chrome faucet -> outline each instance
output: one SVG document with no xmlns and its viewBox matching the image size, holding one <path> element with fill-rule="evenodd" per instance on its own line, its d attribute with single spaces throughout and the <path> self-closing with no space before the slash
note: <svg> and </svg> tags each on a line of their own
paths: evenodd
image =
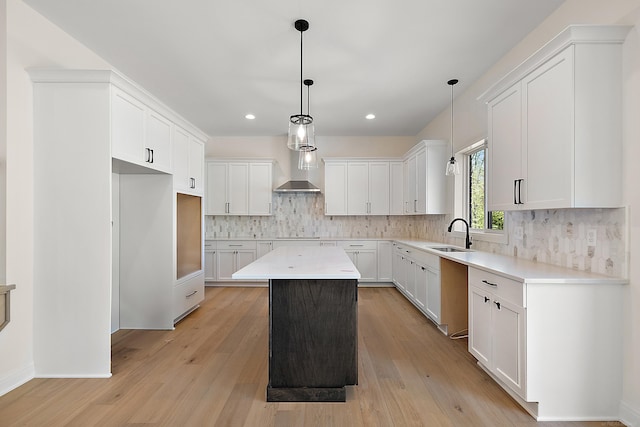
<svg viewBox="0 0 640 427">
<path fill-rule="evenodd" d="M 466 228 L 466 232 L 465 247 L 466 249 L 470 249 L 470 247 L 472 244 L 470 237 L 469 229 L 469 225 L 467 221 L 465 219 L 461 218 L 454 218 L 451 222 L 448 227 L 448 232 L 451 232 L 453 224 L 457 221 L 461 221 L 465 224 Z"/>
</svg>

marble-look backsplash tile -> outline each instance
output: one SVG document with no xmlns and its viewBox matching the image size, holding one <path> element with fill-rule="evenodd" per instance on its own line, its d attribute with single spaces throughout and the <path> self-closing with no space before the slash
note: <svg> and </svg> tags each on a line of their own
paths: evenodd
<svg viewBox="0 0 640 427">
<path fill-rule="evenodd" d="M 627 273 L 626 234 L 626 212 L 624 208 L 612 209 L 565 209 L 507 212 L 506 221 L 509 238 L 507 245 L 474 240 L 473 249 L 519 257 L 539 262 L 563 266 L 574 269 L 624 277 Z M 324 196 L 315 194 L 273 194 L 273 216 L 207 216 L 204 221 L 207 238 L 283 238 L 290 237 L 409 238 L 463 245 L 463 239 L 454 237 L 446 231 L 451 215 L 403 216 L 327 216 L 323 214 Z M 587 234 L 589 230 L 596 230 L 596 244 L 592 246 L 587 245 Z M 515 227 L 522 227 L 523 234 L 521 239 L 515 237 Z"/>
</svg>

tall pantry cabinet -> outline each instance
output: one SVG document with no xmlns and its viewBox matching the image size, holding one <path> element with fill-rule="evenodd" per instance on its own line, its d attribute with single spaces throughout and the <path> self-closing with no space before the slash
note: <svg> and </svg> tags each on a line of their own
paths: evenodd
<svg viewBox="0 0 640 427">
<path fill-rule="evenodd" d="M 112 71 L 90 70 L 33 70 L 28 71 L 33 82 L 34 101 L 34 361 L 36 376 L 85 377 L 110 377 L 111 331 L 121 328 L 172 329 L 176 321 L 202 298 L 204 277 L 202 257 L 202 167 L 205 135 L 124 77 Z M 187 155 L 177 156 L 172 149 L 176 131 L 186 137 L 179 148 Z M 188 217 L 187 228 L 179 224 L 180 217 Z M 186 304 L 182 294 L 192 294 Z M 180 181 L 173 173 L 175 169 L 180 171 Z"/>
</svg>

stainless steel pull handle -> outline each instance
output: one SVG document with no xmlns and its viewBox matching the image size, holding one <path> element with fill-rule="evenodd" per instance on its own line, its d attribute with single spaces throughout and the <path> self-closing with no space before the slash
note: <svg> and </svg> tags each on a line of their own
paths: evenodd
<svg viewBox="0 0 640 427">
<path fill-rule="evenodd" d="M 362 247 L 365 245 L 361 244 L 351 244 L 348 246 L 353 247 Z"/>
<path fill-rule="evenodd" d="M 233 247 L 243 247 L 243 245 L 241 244 L 231 244 L 228 246 Z"/>
<path fill-rule="evenodd" d="M 494 283 L 489 282 L 486 280 L 482 280 L 482 282 L 488 285 L 493 287 L 497 287 L 498 285 Z"/>
<path fill-rule="evenodd" d="M 184 297 L 189 298 L 194 295 L 199 291 L 195 290 L 189 294 Z"/>
</svg>

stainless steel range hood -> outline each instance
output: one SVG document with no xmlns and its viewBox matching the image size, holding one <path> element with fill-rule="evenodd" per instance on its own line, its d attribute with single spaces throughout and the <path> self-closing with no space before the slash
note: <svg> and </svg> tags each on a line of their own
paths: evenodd
<svg viewBox="0 0 640 427">
<path fill-rule="evenodd" d="M 321 191 L 319 187 L 311 182 L 312 181 L 319 182 L 320 171 L 317 169 L 306 171 L 298 169 L 298 160 L 299 152 L 297 151 L 290 150 L 290 161 L 291 179 L 273 190 L 276 193 L 320 193 Z"/>
<path fill-rule="evenodd" d="M 310 182 L 305 180 L 301 181 L 295 180 L 290 180 L 275 189 L 274 188 L 274 192 L 279 193 L 293 192 L 314 193 L 320 193 L 320 189 Z"/>
</svg>

